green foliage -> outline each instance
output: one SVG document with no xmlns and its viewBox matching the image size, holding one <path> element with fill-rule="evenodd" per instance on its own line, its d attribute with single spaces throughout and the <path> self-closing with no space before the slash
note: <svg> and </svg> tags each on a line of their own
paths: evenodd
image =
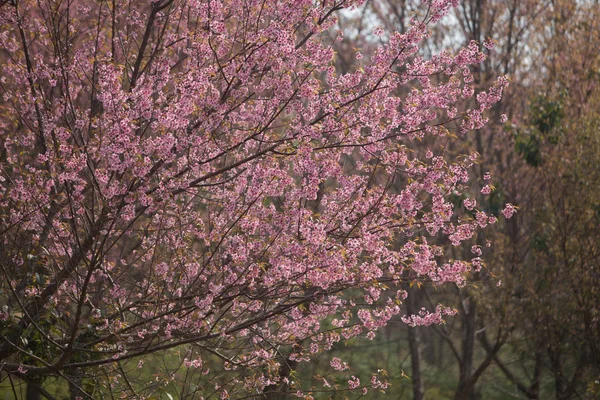
<svg viewBox="0 0 600 400">
<path fill-rule="evenodd" d="M 539 233 L 535 232 L 530 242 L 530 245 L 533 250 L 542 252 L 546 252 L 549 250 L 547 241 L 548 241 L 547 235 L 546 235 L 542 233 Z"/>
<path fill-rule="evenodd" d="M 526 130 L 523 132 L 516 131 L 515 136 L 515 149 L 524 159 L 528 164 L 534 167 L 539 167 L 542 163 L 542 158 L 540 146 L 540 140 L 538 135 L 530 130 Z"/>
<path fill-rule="evenodd" d="M 529 125 L 524 128 L 514 128 L 515 145 L 515 149 L 531 167 L 540 167 L 543 163 L 543 147 L 545 143 L 552 145 L 557 145 L 562 137 L 562 126 L 565 116 L 562 98 L 564 95 L 559 96 L 558 99 L 543 95 L 538 95 L 532 100 L 529 111 Z"/>
<path fill-rule="evenodd" d="M 501 182 L 493 182 L 494 190 L 488 195 L 486 200 L 484 204 L 483 211 L 487 212 L 493 215 L 499 215 L 501 212 L 506 202 L 506 198 L 503 187 Z"/>
<path fill-rule="evenodd" d="M 562 94 L 558 99 L 554 99 L 548 96 L 542 95 L 538 95 L 533 100 L 530 107 L 530 119 L 531 125 L 537 129 L 541 134 L 545 136 L 551 133 L 555 128 L 559 127 L 565 117 L 562 101 Z M 557 136 L 551 135 L 547 137 L 551 144 L 557 144 Z"/>
</svg>

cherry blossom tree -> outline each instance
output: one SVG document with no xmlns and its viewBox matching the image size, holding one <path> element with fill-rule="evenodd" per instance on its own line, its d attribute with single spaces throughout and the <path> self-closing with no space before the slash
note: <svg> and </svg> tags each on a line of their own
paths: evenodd
<svg viewBox="0 0 600 400">
<path fill-rule="evenodd" d="M 310 391 L 291 379 L 293 367 L 331 348 L 337 342 L 360 335 L 371 337 L 393 316 L 401 313 L 405 293 L 396 285 L 415 276 L 437 284 L 463 284 L 466 274 L 482 265 L 476 246 L 472 259 L 450 260 L 428 237 L 458 245 L 470 240 L 477 231 L 496 221 L 496 217 L 477 210 L 475 199 L 469 200 L 467 215 L 456 211 L 450 199 L 466 191 L 476 152 L 449 159 L 443 147 L 422 152 L 410 150 L 410 144 L 431 135 L 450 140 L 486 124 L 485 112 L 499 100 L 507 78 L 475 94 L 470 66 L 486 58 L 476 41 L 454 54 L 445 51 L 426 60 L 417 55 L 418 44 L 429 36 L 428 24 L 437 22 L 458 0 L 432 0 L 425 3 L 405 33 L 386 32 L 388 40 L 367 58 L 357 53 L 354 68 L 345 74 L 336 71 L 331 33 L 336 31 L 336 11 L 359 6 L 362 1 L 160 0 L 147 3 L 122 0 L 90 2 L 10 0 L 0 3 L 0 130 L 0 288 L 0 352 L 2 379 L 27 381 L 29 396 L 53 397 L 43 383 L 53 375 L 69 381 L 72 397 L 93 397 L 84 380 L 91 379 L 130 396 L 143 397 L 149 394 L 130 382 L 130 363 L 141 366 L 148 355 L 177 349 L 181 365 L 210 377 L 195 390 L 203 396 L 244 397 L 284 390 L 310 399 Z M 442 307 L 404 318 L 410 325 L 437 323 L 453 310 Z M 340 390 L 386 388 L 379 378 L 363 383 L 353 376 Z M 472 97 L 475 105 L 464 112 L 459 104 Z M 332 360 L 332 369 L 345 369 L 343 360 Z"/>
</svg>

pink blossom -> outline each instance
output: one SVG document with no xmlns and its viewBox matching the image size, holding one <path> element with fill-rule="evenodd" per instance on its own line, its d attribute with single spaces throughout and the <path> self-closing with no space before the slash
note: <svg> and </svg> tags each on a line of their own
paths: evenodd
<svg viewBox="0 0 600 400">
<path fill-rule="evenodd" d="M 443 307 L 442 305 L 438 305 L 434 313 L 430 313 L 424 308 L 421 309 L 418 314 L 411 315 L 402 317 L 402 321 L 412 327 L 421 326 L 427 326 L 433 324 L 439 324 L 443 322 L 443 315 L 455 315 L 457 311 L 454 309 Z"/>
<path fill-rule="evenodd" d="M 467 210 L 473 210 L 476 205 L 476 201 L 468 198 L 463 201 L 463 203 L 464 205 Z"/>
<path fill-rule="evenodd" d="M 360 385 L 360 381 L 358 377 L 352 376 L 350 380 L 348 381 L 348 385 L 350 389 L 355 389 L 359 387 Z"/>
<path fill-rule="evenodd" d="M 331 367 L 332 367 L 336 370 L 340 371 L 345 370 L 349 368 L 347 363 L 343 362 L 342 360 L 337 357 L 333 357 L 330 362 Z"/>
<path fill-rule="evenodd" d="M 510 219 L 516 212 L 516 207 L 513 205 L 509 203 L 508 202 L 505 206 L 505 207 L 502 212 L 502 213 L 506 219 Z"/>
<path fill-rule="evenodd" d="M 490 50 L 494 48 L 496 44 L 495 41 L 490 38 L 486 38 L 488 39 L 484 40 L 484 47 Z"/>
</svg>

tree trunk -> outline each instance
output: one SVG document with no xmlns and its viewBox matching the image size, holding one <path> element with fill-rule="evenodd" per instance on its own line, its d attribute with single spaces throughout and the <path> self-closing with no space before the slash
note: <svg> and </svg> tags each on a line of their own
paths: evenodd
<svg viewBox="0 0 600 400">
<path fill-rule="evenodd" d="M 26 399 L 27 400 L 41 400 L 41 393 L 39 389 L 41 384 L 41 382 L 36 380 L 32 380 L 27 382 Z"/>
<path fill-rule="evenodd" d="M 462 353 L 460 363 L 460 373 L 459 380 L 455 396 L 455 400 L 467 400 L 471 399 L 474 383 L 471 378 L 473 369 L 473 362 L 476 330 L 477 308 L 475 302 L 472 298 L 468 297 L 463 300 L 464 310 L 463 328 L 464 336 L 462 342 Z"/>
<path fill-rule="evenodd" d="M 412 372 L 411 374 L 413 394 L 413 400 L 422 400 L 424 393 L 421 371 L 421 357 L 419 345 L 419 332 L 417 327 L 408 327 L 408 338 L 411 357 L 411 366 Z M 416 304 L 416 290 L 409 290 L 409 295 L 407 298 L 407 311 L 409 315 L 415 314 L 418 310 Z"/>
<path fill-rule="evenodd" d="M 280 366 L 279 372 L 280 380 L 279 384 L 273 384 L 265 387 L 263 391 L 263 398 L 269 400 L 284 400 L 288 398 L 287 388 L 288 390 L 289 385 L 284 382 L 284 379 L 289 378 L 291 373 L 296 366 L 298 361 L 293 361 L 288 358 L 283 358 L 282 356 L 283 361 Z M 298 350 L 296 347 L 300 345 L 298 344 L 294 345 L 294 350 Z"/>
<path fill-rule="evenodd" d="M 84 399 L 87 397 L 83 391 L 82 386 L 83 380 L 81 374 L 77 373 L 77 375 L 69 375 L 70 382 L 69 380 L 69 386 L 70 400 Z"/>
</svg>

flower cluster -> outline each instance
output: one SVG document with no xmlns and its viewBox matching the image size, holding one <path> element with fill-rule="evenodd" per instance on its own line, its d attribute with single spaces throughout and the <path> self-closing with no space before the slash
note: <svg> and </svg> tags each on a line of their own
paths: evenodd
<svg viewBox="0 0 600 400">
<path fill-rule="evenodd" d="M 38 329 L 44 351 L 28 359 L 29 350 L 7 342 L 0 344 L 0 360 L 17 360 L 6 371 L 26 371 L 29 377 L 79 369 L 78 360 L 93 358 L 92 366 L 106 368 L 118 382 L 121 373 L 110 369 L 149 353 L 181 348 L 182 365 L 208 375 L 235 369 L 244 379 L 224 380 L 217 390 L 222 399 L 255 392 L 282 381 L 280 348 L 290 349 L 286 357 L 293 362 L 307 362 L 339 341 L 361 335 L 371 336 L 401 311 L 402 294 L 396 290 L 406 267 L 414 277 L 462 285 L 465 276 L 481 259 L 444 261 L 442 248 L 429 244 L 441 238 L 459 246 L 496 218 L 476 209 L 475 199 L 463 203 L 477 218 L 467 219 L 451 199 L 466 193 L 475 153 L 452 160 L 429 149 L 421 158 L 410 147 L 427 135 L 452 138 L 449 122 L 459 118 L 461 131 L 481 128 L 486 122 L 485 112 L 499 99 L 508 81 L 503 78 L 485 92 L 475 93 L 470 67 L 486 58 L 482 48 L 475 41 L 456 53 L 443 52 L 427 59 L 418 54 L 419 44 L 429 36 L 428 24 L 439 20 L 458 0 L 428 0 L 425 20 L 415 19 L 406 34 L 376 28 L 373 34 L 387 41 L 366 58 L 356 52 L 357 68 L 342 74 L 335 69 L 334 49 L 323 34 L 336 27 L 335 10 L 360 5 L 362 1 L 264 0 L 156 1 L 148 3 L 116 0 L 110 8 L 104 2 L 27 2 L 27 7 L 0 6 L 0 50 L 9 55 L 0 66 L 3 96 L 0 106 L 0 229 L 4 278 L 0 278 L 0 293 L 18 293 L 10 311 L 0 313 L 1 327 L 16 336 Z M 453 311 L 438 306 L 435 313 L 422 312 L 402 319 L 411 326 L 438 323 Z M 54 30 L 50 16 L 65 14 L 72 19 Z M 476 107 L 459 114 L 460 102 L 476 97 Z M 32 321 L 59 319 L 64 322 L 50 328 Z M 339 371 L 349 367 L 334 357 L 330 366 Z M 509 204 L 502 213 L 509 219 L 516 209 Z M 198 385 L 212 386 L 216 380 L 212 375 Z M 351 390 L 360 387 L 354 376 L 348 383 Z M 29 315 L 14 325 L 12 315 Z M 384 388 L 385 383 L 373 380 L 372 387 Z"/>
</svg>

